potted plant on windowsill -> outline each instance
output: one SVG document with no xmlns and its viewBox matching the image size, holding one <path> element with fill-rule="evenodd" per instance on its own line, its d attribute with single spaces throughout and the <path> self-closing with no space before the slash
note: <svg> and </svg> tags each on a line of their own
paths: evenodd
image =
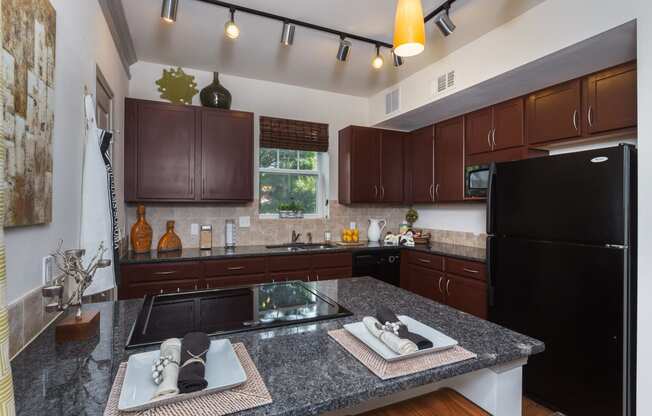
<svg viewBox="0 0 652 416">
<path fill-rule="evenodd" d="M 289 203 L 279 204 L 278 208 L 279 218 L 288 219 L 294 219 L 303 218 L 303 210 L 304 210 L 302 205 L 293 200 Z"/>
</svg>

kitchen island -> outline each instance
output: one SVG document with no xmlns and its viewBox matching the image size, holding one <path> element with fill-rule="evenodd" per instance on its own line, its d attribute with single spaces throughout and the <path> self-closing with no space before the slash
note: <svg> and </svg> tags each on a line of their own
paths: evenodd
<svg viewBox="0 0 652 416">
<path fill-rule="evenodd" d="M 544 351 L 544 343 L 371 278 L 342 279 L 308 283 L 351 311 L 353 316 L 334 320 L 242 333 L 229 336 L 233 343 L 243 342 L 271 393 L 273 404 L 237 414 L 240 415 L 290 415 L 348 414 L 429 392 L 445 386 L 451 386 L 496 416 L 520 416 L 520 403 L 522 368 L 529 356 Z M 125 351 L 124 347 L 143 300 L 130 300 L 95 304 L 85 307 L 101 310 L 101 327 L 99 335 L 87 342 L 56 345 L 53 326 L 48 328 L 12 361 L 17 415 L 102 415 L 118 367 L 131 354 L 148 349 Z M 461 346 L 476 354 L 479 358 L 385 381 L 378 378 L 328 336 L 327 332 L 374 313 L 377 305 L 386 305 L 397 313 L 408 315 L 458 340 Z"/>
</svg>

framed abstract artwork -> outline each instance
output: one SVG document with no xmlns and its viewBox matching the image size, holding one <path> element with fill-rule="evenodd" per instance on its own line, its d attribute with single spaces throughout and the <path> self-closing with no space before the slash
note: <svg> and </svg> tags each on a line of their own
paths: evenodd
<svg viewBox="0 0 652 416">
<path fill-rule="evenodd" d="M 0 122 L 2 126 L 0 137 L 4 145 L 5 164 L 4 168 L 5 208 L 4 226 L 9 227 L 50 223 L 52 216 L 52 144 L 54 121 L 54 88 L 56 29 L 56 12 L 48 0 L 0 0 L 0 82 Z"/>
</svg>

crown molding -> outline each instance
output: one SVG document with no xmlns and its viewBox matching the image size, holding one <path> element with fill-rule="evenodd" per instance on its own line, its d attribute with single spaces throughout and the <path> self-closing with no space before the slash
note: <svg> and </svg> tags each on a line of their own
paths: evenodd
<svg viewBox="0 0 652 416">
<path fill-rule="evenodd" d="M 137 57 L 123 7 L 122 0 L 98 0 L 113 39 L 127 76 L 131 79 L 130 66 L 137 61 Z"/>
</svg>

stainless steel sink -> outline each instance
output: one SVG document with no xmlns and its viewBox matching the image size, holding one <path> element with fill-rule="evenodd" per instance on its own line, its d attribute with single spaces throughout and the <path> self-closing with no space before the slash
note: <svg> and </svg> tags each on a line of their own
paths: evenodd
<svg viewBox="0 0 652 416">
<path fill-rule="evenodd" d="M 270 249 L 274 249 L 285 248 L 289 251 L 296 251 L 319 250 L 324 250 L 337 248 L 337 246 L 332 244 L 312 243 L 287 243 L 289 244 L 271 245 L 267 245 L 266 248 Z"/>
</svg>

